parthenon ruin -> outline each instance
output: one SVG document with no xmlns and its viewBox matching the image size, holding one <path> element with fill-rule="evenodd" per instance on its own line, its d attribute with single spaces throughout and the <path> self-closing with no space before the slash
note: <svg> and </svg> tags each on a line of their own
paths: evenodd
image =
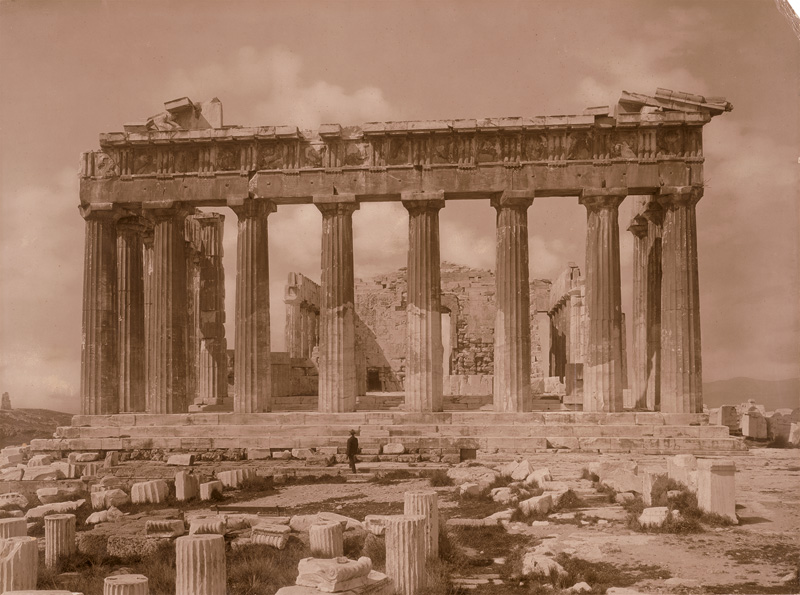
<svg viewBox="0 0 800 595">
<path fill-rule="evenodd" d="M 439 121 L 376 122 L 350 127 L 327 123 L 314 132 L 290 126 L 243 127 L 223 125 L 221 102 L 194 103 L 187 98 L 167 102 L 165 113 L 100 136 L 100 150 L 82 154 L 80 210 L 86 221 L 81 410 L 87 416 L 141 412 L 167 414 L 201 410 L 226 398 L 221 215 L 197 210 L 229 206 L 238 218 L 236 289 L 234 414 L 272 411 L 270 345 L 268 218 L 278 208 L 313 203 L 322 214 L 321 281 L 316 309 L 289 313 L 302 318 L 286 349 L 309 357 L 312 344 L 318 343 L 319 413 L 348 413 L 356 410 L 357 376 L 355 285 L 353 266 L 353 218 L 363 202 L 400 201 L 409 215 L 407 285 L 405 298 L 406 342 L 403 383 L 405 412 L 434 413 L 443 411 L 443 311 L 439 240 L 439 211 L 459 200 L 487 200 L 496 213 L 497 247 L 493 353 L 493 411 L 520 414 L 536 409 L 531 387 L 531 307 L 527 214 L 536 197 L 575 199 L 587 209 L 586 261 L 580 289 L 570 284 L 549 306 L 553 336 L 569 332 L 570 300 L 583 307 L 585 337 L 571 340 L 571 350 L 580 349 L 583 412 L 617 413 L 626 409 L 695 415 L 703 411 L 695 206 L 703 194 L 703 125 L 733 107 L 723 99 L 658 89 L 654 96 L 623 92 L 617 105 L 591 108 L 579 115 Z M 624 334 L 621 301 L 618 207 L 628 195 L 636 198 L 635 216 L 628 229 L 635 235 L 633 332 L 632 403 L 623 403 Z M 565 338 L 553 373 L 574 382 Z"/>
</svg>

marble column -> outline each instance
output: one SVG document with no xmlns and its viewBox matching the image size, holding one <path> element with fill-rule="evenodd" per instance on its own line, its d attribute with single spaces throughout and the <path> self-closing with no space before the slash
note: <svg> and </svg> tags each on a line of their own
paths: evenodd
<svg viewBox="0 0 800 595">
<path fill-rule="evenodd" d="M 398 595 L 416 595 L 426 587 L 426 572 L 425 537 L 424 530 L 425 516 L 416 516 L 394 515 L 386 518 L 385 540 L 386 550 L 386 573 L 392 581 L 394 588 Z"/>
<path fill-rule="evenodd" d="M 322 213 L 322 248 L 321 271 L 319 368 L 319 392 L 318 411 L 330 413 L 355 411 L 357 391 L 355 349 L 355 323 L 352 214 L 359 206 L 353 194 L 343 195 L 322 195 L 313 197 L 314 203 Z"/>
<path fill-rule="evenodd" d="M 236 327 L 234 372 L 235 384 L 234 411 L 238 413 L 269 412 L 272 406 L 269 281 L 268 215 L 276 210 L 274 203 L 261 200 L 248 199 L 231 206 L 238 217 L 236 294 Z"/>
<path fill-rule="evenodd" d="M 119 403 L 118 348 L 118 331 L 116 293 L 116 235 L 115 216 L 109 204 L 107 209 L 89 207 L 80 209 L 86 222 L 84 268 L 81 367 L 81 414 L 86 415 L 110 414 L 118 412 Z"/>
<path fill-rule="evenodd" d="M 186 391 L 187 325 L 187 288 L 184 221 L 187 212 L 177 207 L 148 209 L 154 222 L 151 290 L 152 294 L 151 331 L 147 347 L 150 352 L 148 372 L 148 412 L 162 414 L 185 412 L 188 407 Z"/>
<path fill-rule="evenodd" d="M 103 595 L 149 595 L 149 582 L 146 576 L 139 574 L 124 574 L 106 577 L 104 580 L 104 588 Z"/>
<path fill-rule="evenodd" d="M 36 588 L 38 573 L 38 560 L 39 554 L 36 537 L 22 536 L 18 536 L 0 540 L 0 593 L 29 590 L 33 593 Z"/>
<path fill-rule="evenodd" d="M 224 215 L 217 213 L 203 213 L 191 217 L 197 226 L 196 231 L 199 249 L 197 256 L 197 288 L 195 296 L 197 315 L 197 337 L 195 371 L 197 394 L 195 405 L 219 405 L 227 395 L 227 342 L 225 336 L 225 280 L 223 262 L 223 247 Z"/>
<path fill-rule="evenodd" d="M 118 331 L 119 412 L 142 412 L 146 411 L 145 386 L 145 329 L 143 256 L 142 235 L 146 228 L 139 219 L 127 218 L 117 222 L 117 297 Z"/>
<path fill-rule="evenodd" d="M 646 408 L 652 411 L 659 411 L 661 407 L 661 296 L 662 276 L 662 228 L 663 212 L 657 200 L 650 200 L 643 214 L 648 223 L 647 250 L 648 255 L 647 276 L 647 354 L 648 358 Z"/>
<path fill-rule="evenodd" d="M 636 215 L 627 229 L 633 234 L 633 293 L 632 308 L 633 354 L 632 381 L 631 385 L 633 404 L 636 409 L 647 409 L 647 391 L 648 351 L 647 339 L 648 327 L 647 320 L 648 286 L 647 278 L 648 264 L 648 222 L 642 215 Z M 641 204 L 637 200 L 637 208 Z"/>
<path fill-rule="evenodd" d="M 409 213 L 409 238 L 407 280 L 407 352 L 405 366 L 405 411 L 432 412 L 443 411 L 443 349 L 441 331 L 441 298 L 440 275 L 439 210 L 444 207 L 444 192 L 411 192 L 402 194 L 402 201 Z"/>
<path fill-rule="evenodd" d="M 530 297 L 527 211 L 534 200 L 531 191 L 504 191 L 500 196 L 492 199 L 491 204 L 497 211 L 496 222 L 496 308 L 494 346 L 494 410 L 498 412 L 522 412 L 530 409 L 531 342 L 530 327 Z"/>
<path fill-rule="evenodd" d="M 658 200 L 663 208 L 662 241 L 661 330 L 661 411 L 669 413 L 702 413 L 702 377 L 697 240 L 695 206 L 703 194 L 703 187 L 672 187 L 661 189 Z"/>
<path fill-rule="evenodd" d="M 404 516 L 422 516 L 425 520 L 423 526 L 423 539 L 426 558 L 438 558 L 439 554 L 438 546 L 439 540 L 439 524 L 438 495 L 435 490 L 413 490 L 404 492 Z"/>
<path fill-rule="evenodd" d="M 45 564 L 47 568 L 56 568 L 60 559 L 68 557 L 75 553 L 76 549 L 75 535 L 76 531 L 76 516 L 73 514 L 52 514 L 44 517 L 45 531 Z"/>
<path fill-rule="evenodd" d="M 154 230 L 150 228 L 142 234 L 143 254 L 143 281 L 144 303 L 144 355 L 146 412 L 154 412 L 155 386 L 152 382 L 151 371 L 153 367 L 153 355 L 150 348 L 155 334 L 153 308 L 154 303 L 153 286 L 153 268 Z"/>
<path fill-rule="evenodd" d="M 341 523 L 337 521 L 328 522 L 311 525 L 309 529 L 309 538 L 311 555 L 318 558 L 334 558 L 343 556 L 343 531 Z"/>
<path fill-rule="evenodd" d="M 584 411 L 619 412 L 623 410 L 622 324 L 618 208 L 628 192 L 623 188 L 606 189 L 585 189 L 579 201 L 587 208 L 586 277 L 585 286 L 588 328 L 587 351 L 584 366 Z"/>
<path fill-rule="evenodd" d="M 176 584 L 175 591 L 176 595 L 225 595 L 227 591 L 226 585 L 227 579 L 225 549 L 225 538 L 221 535 L 200 534 L 181 537 L 176 540 Z"/>
</svg>

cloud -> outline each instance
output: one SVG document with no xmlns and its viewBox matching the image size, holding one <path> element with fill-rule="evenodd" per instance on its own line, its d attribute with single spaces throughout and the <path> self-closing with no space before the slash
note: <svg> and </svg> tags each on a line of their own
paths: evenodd
<svg viewBox="0 0 800 595">
<path fill-rule="evenodd" d="M 305 81 L 303 75 L 303 61 L 298 55 L 283 47 L 271 47 L 260 50 L 250 46 L 246 46 L 216 62 L 189 69 L 175 70 L 166 81 L 166 94 L 170 97 L 191 96 L 194 100 L 209 99 L 224 90 L 219 97 L 226 105 L 229 101 L 235 106 L 234 113 L 245 114 L 249 125 L 272 125 L 289 124 L 307 128 L 315 128 L 324 123 L 359 124 L 366 121 L 391 119 L 395 111 L 386 99 L 381 89 L 369 85 L 350 90 L 324 80 Z"/>
</svg>

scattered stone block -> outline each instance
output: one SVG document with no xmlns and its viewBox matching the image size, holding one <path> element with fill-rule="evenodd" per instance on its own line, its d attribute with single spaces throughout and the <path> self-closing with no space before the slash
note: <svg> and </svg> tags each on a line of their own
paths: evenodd
<svg viewBox="0 0 800 595">
<path fill-rule="evenodd" d="M 291 450 L 291 454 L 293 458 L 303 460 L 312 456 L 315 454 L 313 449 L 305 448 L 295 448 Z"/>
<path fill-rule="evenodd" d="M 125 560 L 137 559 L 154 555 L 164 542 L 163 538 L 150 537 L 143 535 L 119 534 L 108 535 L 106 543 L 107 555 Z"/>
<path fill-rule="evenodd" d="M 105 498 L 105 493 L 106 489 L 101 491 L 94 491 L 90 493 L 90 499 L 93 510 L 98 511 L 106 509 Z"/>
<path fill-rule="evenodd" d="M 106 453 L 103 466 L 105 469 L 109 469 L 119 464 L 119 455 L 118 451 L 110 451 Z"/>
<path fill-rule="evenodd" d="M 460 496 L 476 497 L 480 495 L 481 491 L 480 486 L 475 483 L 465 483 L 459 486 L 459 492 Z"/>
<path fill-rule="evenodd" d="M 478 527 L 495 526 L 500 522 L 494 518 L 477 519 L 467 518 L 453 518 L 446 521 L 446 526 L 451 527 Z"/>
<path fill-rule="evenodd" d="M 574 585 L 567 590 L 577 593 L 589 592 L 593 589 L 588 583 L 584 582 L 579 582 Z"/>
<path fill-rule="evenodd" d="M 79 509 L 86 502 L 83 498 L 82 500 L 63 502 L 39 506 L 30 509 L 26 512 L 25 517 L 28 520 L 33 521 L 45 518 L 47 516 L 55 514 L 64 514 L 73 513 Z"/>
<path fill-rule="evenodd" d="M 282 451 L 277 451 L 272 453 L 272 458 L 279 460 L 288 460 L 292 458 L 292 452 L 288 450 L 284 450 Z"/>
<path fill-rule="evenodd" d="M 668 507 L 651 507 L 645 509 L 639 517 L 638 520 L 643 527 L 659 527 L 663 525 L 669 515 L 669 511 Z"/>
<path fill-rule="evenodd" d="M 553 505 L 552 498 L 549 494 L 536 496 L 519 502 L 519 508 L 524 515 L 528 516 L 534 514 L 547 514 L 551 509 Z"/>
<path fill-rule="evenodd" d="M 642 491 L 641 491 L 643 502 L 646 507 L 652 506 L 652 489 L 658 475 L 649 471 L 643 471 L 641 476 L 642 480 Z"/>
<path fill-rule="evenodd" d="M 788 440 L 789 444 L 796 447 L 800 446 L 800 423 L 791 423 L 789 435 Z"/>
<path fill-rule="evenodd" d="M 739 417 L 735 406 L 727 405 L 723 405 L 718 408 L 711 411 L 709 417 L 709 424 L 726 426 L 731 430 L 738 430 L 740 427 Z"/>
<path fill-rule="evenodd" d="M 516 504 L 518 501 L 518 497 L 510 487 L 500 487 L 498 488 L 493 488 L 490 493 L 493 501 L 503 504 Z"/>
<path fill-rule="evenodd" d="M 35 590 L 38 574 L 38 546 L 36 537 L 16 536 L 0 541 L 0 592 L 4 593 L 19 590 Z"/>
<path fill-rule="evenodd" d="M 100 457 L 99 453 L 95 452 L 73 452 L 69 454 L 68 459 L 70 463 L 85 463 L 98 461 Z"/>
<path fill-rule="evenodd" d="M 532 552 L 529 552 L 524 555 L 522 565 L 522 576 L 542 576 L 548 578 L 554 573 L 560 577 L 565 577 L 567 574 L 563 567 L 550 557 Z"/>
<path fill-rule="evenodd" d="M 27 497 L 20 493 L 14 492 L 8 492 L 10 493 L 0 494 L 0 510 L 24 509 L 28 507 L 29 503 Z"/>
<path fill-rule="evenodd" d="M 327 467 L 331 466 L 335 464 L 336 459 L 335 455 L 314 454 L 304 459 L 306 466 Z"/>
<path fill-rule="evenodd" d="M 23 479 L 25 468 L 18 468 L 14 469 L 0 473 L 0 481 L 19 481 Z"/>
<path fill-rule="evenodd" d="M 495 523 L 503 521 L 510 521 L 514 514 L 515 510 L 511 508 L 499 511 L 482 520 L 484 521 L 491 520 L 495 521 Z"/>
<path fill-rule="evenodd" d="M 600 461 L 602 462 L 590 463 L 588 469 L 590 472 L 598 476 L 601 481 L 610 474 L 619 471 L 624 471 L 635 475 L 638 474 L 638 465 L 632 461 Z"/>
<path fill-rule="evenodd" d="M 194 454 L 176 454 L 170 456 L 167 461 L 167 465 L 174 466 L 190 466 L 194 465 L 194 461 L 195 459 Z"/>
<path fill-rule="evenodd" d="M 735 511 L 735 464 L 732 460 L 702 459 L 698 463 L 698 480 L 697 495 L 698 507 L 704 511 L 726 517 L 734 523 L 738 523 Z"/>
<path fill-rule="evenodd" d="M 199 487 L 200 493 L 200 499 L 204 501 L 208 501 L 213 499 L 215 493 L 222 495 L 223 490 L 223 486 L 222 482 L 218 481 L 210 481 L 212 482 L 201 483 Z"/>
<path fill-rule="evenodd" d="M 542 468 L 531 473 L 525 478 L 524 483 L 528 486 L 537 486 L 544 482 L 548 482 L 552 481 L 552 477 L 550 472 L 548 468 Z"/>
<path fill-rule="evenodd" d="M 255 477 L 256 474 L 254 469 L 248 468 L 242 468 L 219 472 L 216 475 L 217 480 L 221 482 L 224 487 L 234 489 L 238 489 L 244 482 L 244 481 Z"/>
<path fill-rule="evenodd" d="M 621 469 L 610 472 L 601 480 L 601 483 L 613 489 L 617 492 L 640 492 L 642 489 L 642 479 L 637 475 Z"/>
<path fill-rule="evenodd" d="M 404 454 L 406 450 L 404 445 L 400 443 L 391 443 L 383 446 L 382 450 L 383 454 L 392 455 L 399 455 Z"/>
<path fill-rule="evenodd" d="M 385 532 L 387 521 L 390 515 L 367 515 L 364 520 L 364 528 L 373 535 L 380 536 L 385 534 Z"/>
<path fill-rule="evenodd" d="M 263 460 L 273 458 L 270 448 L 248 448 L 246 452 L 247 460 Z"/>
<path fill-rule="evenodd" d="M 153 481 L 140 482 L 132 485 L 130 499 L 135 504 L 139 504 L 150 503 L 157 504 L 165 502 L 169 492 L 169 488 L 166 482 L 162 480 L 151 480 Z"/>
<path fill-rule="evenodd" d="M 82 469 L 78 465 L 64 461 L 57 461 L 51 464 L 51 468 L 58 470 L 62 473 L 65 479 L 77 479 L 81 477 Z"/>
<path fill-rule="evenodd" d="M 0 541 L 12 537 L 27 536 L 27 522 L 22 518 L 5 518 L 0 520 Z"/>
<path fill-rule="evenodd" d="M 526 480 L 529 475 L 533 472 L 533 470 L 530 464 L 527 460 L 522 460 L 512 472 L 510 476 L 512 480 L 518 481 L 522 481 Z"/>
<path fill-rule="evenodd" d="M 186 471 L 179 471 L 175 477 L 175 481 L 176 499 L 181 502 L 186 502 L 196 498 L 199 496 L 200 486 L 200 482 L 198 477 Z"/>
<path fill-rule="evenodd" d="M 35 455 L 28 460 L 27 467 L 36 467 L 49 466 L 54 462 L 52 456 L 44 454 Z"/>
<path fill-rule="evenodd" d="M 568 485 L 564 482 L 548 481 L 539 481 L 539 487 L 546 492 L 565 492 L 570 489 Z"/>
<path fill-rule="evenodd" d="M 330 512 L 320 512 L 320 513 L 309 515 L 295 515 L 289 520 L 289 525 L 293 531 L 300 533 L 308 532 L 310 525 L 328 522 L 338 522 L 342 524 L 343 530 L 354 529 L 364 529 L 363 524 L 359 521 L 345 516 Z"/>
<path fill-rule="evenodd" d="M 623 505 L 632 502 L 636 499 L 636 494 L 632 492 L 622 492 L 616 494 L 615 499 L 616 503 Z"/>
<path fill-rule="evenodd" d="M 26 467 L 21 479 L 24 481 L 40 481 L 65 479 L 63 472 L 49 464 L 48 466 L 42 466 Z"/>
<path fill-rule="evenodd" d="M 50 504 L 75 499 L 82 493 L 81 488 L 72 486 L 74 487 L 47 487 L 36 490 L 37 497 L 42 504 Z"/>
<path fill-rule="evenodd" d="M 298 576 L 295 584 L 299 586 L 311 587 L 321 592 L 330 593 L 349 591 L 366 585 L 368 576 L 372 569 L 372 561 L 366 557 L 361 557 L 358 561 L 339 557 L 331 559 L 305 558 L 298 563 Z"/>
<path fill-rule="evenodd" d="M 225 550 L 225 540 L 222 535 L 192 535 L 181 537 L 176 540 L 176 595 L 224 595 L 228 592 L 226 586 L 227 580 Z"/>
<path fill-rule="evenodd" d="M 93 462 L 79 463 L 78 466 L 81 473 L 81 477 L 93 477 L 99 475 L 102 468 L 103 468 L 104 462 L 96 461 L 91 461 Z"/>
<path fill-rule="evenodd" d="M 438 496 L 435 490 L 429 489 L 424 490 L 412 490 L 404 492 L 404 514 L 407 516 L 421 516 L 425 519 L 423 526 L 423 537 L 426 558 L 438 558 L 439 529 Z"/>
<path fill-rule="evenodd" d="M 217 516 L 191 520 L 190 524 L 189 535 L 201 534 L 210 534 L 225 535 L 227 532 L 227 526 L 225 518 Z"/>
<path fill-rule="evenodd" d="M 668 474 L 669 478 L 682 484 L 692 491 L 696 490 L 696 480 L 697 460 L 695 456 L 690 454 L 683 454 L 674 456 L 668 459 Z"/>
</svg>

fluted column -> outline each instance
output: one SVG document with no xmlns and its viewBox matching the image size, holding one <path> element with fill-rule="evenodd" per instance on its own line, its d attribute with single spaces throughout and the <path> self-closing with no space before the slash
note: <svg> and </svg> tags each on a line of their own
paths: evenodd
<svg viewBox="0 0 800 595">
<path fill-rule="evenodd" d="M 222 535 L 201 534 L 181 537 L 176 540 L 176 595 L 226 595 L 226 574 L 225 541 Z"/>
<path fill-rule="evenodd" d="M 0 520 L 0 540 L 11 537 L 23 536 L 27 535 L 27 521 L 23 518 L 5 518 Z"/>
<path fill-rule="evenodd" d="M 188 409 L 186 389 L 187 333 L 187 286 L 184 229 L 186 212 L 179 208 L 153 208 L 144 203 L 154 222 L 151 292 L 153 301 L 151 315 L 151 333 L 147 347 L 150 352 L 148 363 L 148 412 L 164 414 L 184 412 Z"/>
<path fill-rule="evenodd" d="M 76 518 L 74 514 L 54 514 L 45 517 L 45 565 L 49 568 L 53 568 L 57 567 L 59 560 L 63 558 L 68 557 L 75 553 L 76 549 L 75 535 L 76 531 Z"/>
<path fill-rule="evenodd" d="M 647 280 L 648 260 L 648 221 L 640 215 L 636 215 L 627 229 L 633 234 L 633 294 L 632 307 L 633 357 L 632 381 L 631 385 L 633 402 L 636 409 L 647 409 L 647 383 L 648 355 L 647 334 L 648 330 L 647 317 L 647 300 L 648 284 Z M 641 205 L 637 200 L 637 206 Z"/>
<path fill-rule="evenodd" d="M 138 574 L 124 574 L 106 577 L 104 580 L 104 586 L 103 595 L 149 595 L 149 582 L 146 576 Z"/>
<path fill-rule="evenodd" d="M 96 207 L 81 208 L 81 212 L 86 222 L 84 272 L 81 365 L 81 414 L 92 415 L 117 413 L 119 403 L 119 386 L 117 353 L 118 345 L 117 335 L 118 331 L 116 294 L 116 236 L 115 217 L 108 204 L 108 209 L 101 210 Z"/>
<path fill-rule="evenodd" d="M 586 298 L 588 330 L 586 359 L 584 366 L 584 411 L 618 412 L 623 410 L 622 343 L 622 326 L 618 208 L 626 194 L 626 189 L 586 189 L 579 200 L 587 209 L 586 274 Z"/>
<path fill-rule="evenodd" d="M 407 279 L 407 352 L 405 366 L 405 411 L 432 412 L 443 411 L 443 349 L 441 331 L 441 304 L 439 219 L 438 212 L 444 205 L 444 192 L 411 192 L 402 194 L 402 201 L 409 213 L 409 237 Z"/>
<path fill-rule="evenodd" d="M 531 359 L 529 263 L 527 211 L 533 201 L 532 193 L 528 191 L 504 191 L 499 197 L 492 199 L 491 204 L 496 210 L 496 310 L 494 344 L 494 410 L 500 412 L 522 412 L 530 409 L 530 381 Z"/>
<path fill-rule="evenodd" d="M 661 189 L 659 201 L 663 208 L 662 246 L 661 327 L 661 411 L 671 413 L 702 413 L 702 376 L 698 265 L 695 206 L 703 194 L 703 187 L 674 187 Z"/>
<path fill-rule="evenodd" d="M 145 348 L 144 277 L 142 235 L 146 228 L 138 219 L 126 218 L 117 223 L 117 297 L 118 331 L 119 412 L 142 412 L 146 410 L 145 386 Z"/>
<path fill-rule="evenodd" d="M 322 213 L 322 246 L 320 312 L 319 377 L 319 390 L 318 411 L 323 412 L 348 412 L 356 410 L 356 394 L 355 325 L 352 213 L 359 207 L 353 194 L 313 196 L 314 203 Z"/>
<path fill-rule="evenodd" d="M 238 413 L 267 412 L 271 410 L 272 399 L 270 349 L 269 257 L 268 246 L 268 215 L 276 210 L 274 203 L 260 200 L 248 199 L 239 204 L 230 205 L 238 217 L 236 296 L 236 329 L 234 370 L 235 384 L 234 411 Z"/>
<path fill-rule="evenodd" d="M 36 537 L 22 536 L 17 536 L 0 540 L 0 593 L 12 591 L 32 590 L 36 589 L 38 574 L 38 549 Z"/>
<path fill-rule="evenodd" d="M 224 215 L 217 213 L 203 213 L 192 216 L 195 224 L 198 244 L 197 265 L 197 289 L 195 297 L 198 321 L 197 332 L 197 346 L 196 379 L 197 395 L 195 405 L 217 405 L 227 396 L 227 343 L 225 335 L 225 283 L 223 261 L 223 247 Z"/>
<path fill-rule="evenodd" d="M 648 363 L 647 368 L 646 409 L 658 412 L 661 408 L 661 296 L 662 278 L 662 225 L 663 213 L 660 206 L 656 200 L 650 200 L 643 214 L 648 223 L 647 248 L 647 328 L 647 351 Z"/>
<path fill-rule="evenodd" d="M 153 354 L 151 349 L 155 335 L 154 324 L 155 318 L 153 314 L 154 299 L 153 290 L 153 267 L 154 233 L 153 229 L 149 229 L 142 234 L 143 254 L 143 281 L 144 303 L 144 358 L 145 380 L 145 411 L 150 412 L 154 411 L 155 389 L 151 372 L 153 368 Z"/>
<path fill-rule="evenodd" d="M 343 556 L 343 531 L 341 523 L 334 521 L 312 525 L 309 529 L 309 536 L 311 555 L 317 558 L 334 558 Z"/>
<path fill-rule="evenodd" d="M 397 515 L 388 517 L 386 521 L 385 539 L 386 549 L 386 574 L 392 581 L 395 590 L 398 595 L 417 595 L 426 585 L 426 563 L 424 539 L 424 526 L 425 518 L 421 516 L 413 516 Z"/>
<path fill-rule="evenodd" d="M 426 558 L 438 558 L 439 552 L 438 548 L 439 530 L 438 496 L 435 490 L 413 490 L 404 492 L 404 514 L 408 516 L 424 516 L 423 539 Z"/>
</svg>

